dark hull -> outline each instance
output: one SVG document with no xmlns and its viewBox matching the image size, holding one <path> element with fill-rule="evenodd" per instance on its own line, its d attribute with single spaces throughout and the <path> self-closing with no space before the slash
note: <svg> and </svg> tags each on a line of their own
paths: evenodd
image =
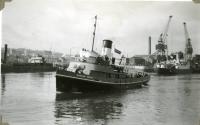
<svg viewBox="0 0 200 125">
<path fill-rule="evenodd" d="M 193 66 L 192 69 L 192 73 L 200 73 L 200 66 L 196 65 L 197 66 Z"/>
<path fill-rule="evenodd" d="M 13 73 L 11 72 L 15 73 L 19 73 L 34 72 L 45 72 L 56 71 L 56 70 L 53 66 L 52 64 L 30 64 L 26 63 L 28 64 L 12 64 L 14 65 L 2 64 L 1 67 L 1 73 Z"/>
<path fill-rule="evenodd" d="M 192 70 L 190 69 L 177 69 L 176 72 L 176 74 L 188 74 L 192 73 Z"/>
<path fill-rule="evenodd" d="M 192 70 L 190 69 L 177 69 L 173 70 L 165 68 L 156 68 L 155 70 L 157 74 L 162 75 L 169 75 L 182 74 L 188 74 L 192 73 Z"/>
<path fill-rule="evenodd" d="M 194 69 L 193 68 L 192 73 L 200 73 L 200 69 Z"/>
<path fill-rule="evenodd" d="M 157 74 L 162 75 L 162 74 L 165 75 L 171 75 L 176 74 L 175 70 L 173 70 L 166 68 L 156 68 L 155 70 Z"/>
<path fill-rule="evenodd" d="M 75 77 L 68 76 L 64 75 L 57 74 L 56 77 L 56 85 L 57 91 L 71 92 L 72 91 L 90 92 L 95 91 L 109 91 L 120 90 L 134 88 L 140 87 L 144 84 L 145 84 L 149 81 L 150 77 L 148 75 L 147 77 L 142 79 L 140 78 L 136 79 L 134 82 L 130 83 L 113 83 L 109 83 L 98 81 L 86 79 Z"/>
</svg>

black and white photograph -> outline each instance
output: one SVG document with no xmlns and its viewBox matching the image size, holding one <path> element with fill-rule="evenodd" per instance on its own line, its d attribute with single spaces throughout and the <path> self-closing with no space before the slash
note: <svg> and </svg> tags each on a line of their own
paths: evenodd
<svg viewBox="0 0 200 125">
<path fill-rule="evenodd" d="M 0 125 L 200 125 L 200 0 L 195 0 L 176 1 L 170 0 L 155 0 L 151 1 L 141 0 L 142 1 L 134 0 L 0 0 L 0 26 L 1 60 L 0 109 Z"/>
</svg>

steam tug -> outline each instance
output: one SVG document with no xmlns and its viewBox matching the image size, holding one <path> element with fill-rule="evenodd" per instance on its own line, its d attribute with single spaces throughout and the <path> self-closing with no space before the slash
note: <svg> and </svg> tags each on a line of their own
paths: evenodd
<svg viewBox="0 0 200 125">
<path fill-rule="evenodd" d="M 78 57 L 73 61 L 70 62 L 68 67 L 64 68 L 65 67 L 61 67 L 57 70 L 56 75 L 56 87 L 58 91 L 71 92 L 77 91 L 80 92 L 88 92 L 100 90 L 101 91 L 108 91 L 125 89 L 139 87 L 146 84 L 150 79 L 150 77 L 147 73 L 141 72 L 134 72 L 125 65 L 121 65 L 122 59 L 118 63 L 111 52 L 112 50 L 112 43 L 114 43 L 110 40 L 103 40 L 103 45 L 101 54 L 98 53 L 93 50 L 94 41 L 95 35 L 96 25 L 97 15 L 95 18 L 95 29 L 93 35 L 93 40 L 92 49 L 91 51 L 84 49 L 83 48 L 80 52 L 80 57 Z"/>
</svg>

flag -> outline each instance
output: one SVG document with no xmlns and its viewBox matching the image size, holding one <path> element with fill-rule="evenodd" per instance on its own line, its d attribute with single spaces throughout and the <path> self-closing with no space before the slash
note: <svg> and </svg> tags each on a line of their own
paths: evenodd
<svg viewBox="0 0 200 125">
<path fill-rule="evenodd" d="M 116 53 L 121 54 L 121 51 L 115 48 L 114 51 Z"/>
</svg>

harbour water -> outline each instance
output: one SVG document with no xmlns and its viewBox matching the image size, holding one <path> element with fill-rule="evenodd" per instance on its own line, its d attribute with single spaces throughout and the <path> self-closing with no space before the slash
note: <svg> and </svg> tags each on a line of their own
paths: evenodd
<svg viewBox="0 0 200 125">
<path fill-rule="evenodd" d="M 49 72 L 45 73 L 15 73 L 1 74 L 0 97 L 0 115 L 2 116 L 3 120 L 9 123 L 9 125 L 79 125 L 95 125 L 93 124 L 102 125 L 200 125 L 200 74 L 167 76 L 162 76 L 152 75 L 149 85 L 138 89 L 134 89 L 120 92 L 116 92 L 102 93 L 98 92 L 85 94 L 81 93 L 69 94 L 56 92 L 55 76 L 55 72 Z"/>
</svg>

